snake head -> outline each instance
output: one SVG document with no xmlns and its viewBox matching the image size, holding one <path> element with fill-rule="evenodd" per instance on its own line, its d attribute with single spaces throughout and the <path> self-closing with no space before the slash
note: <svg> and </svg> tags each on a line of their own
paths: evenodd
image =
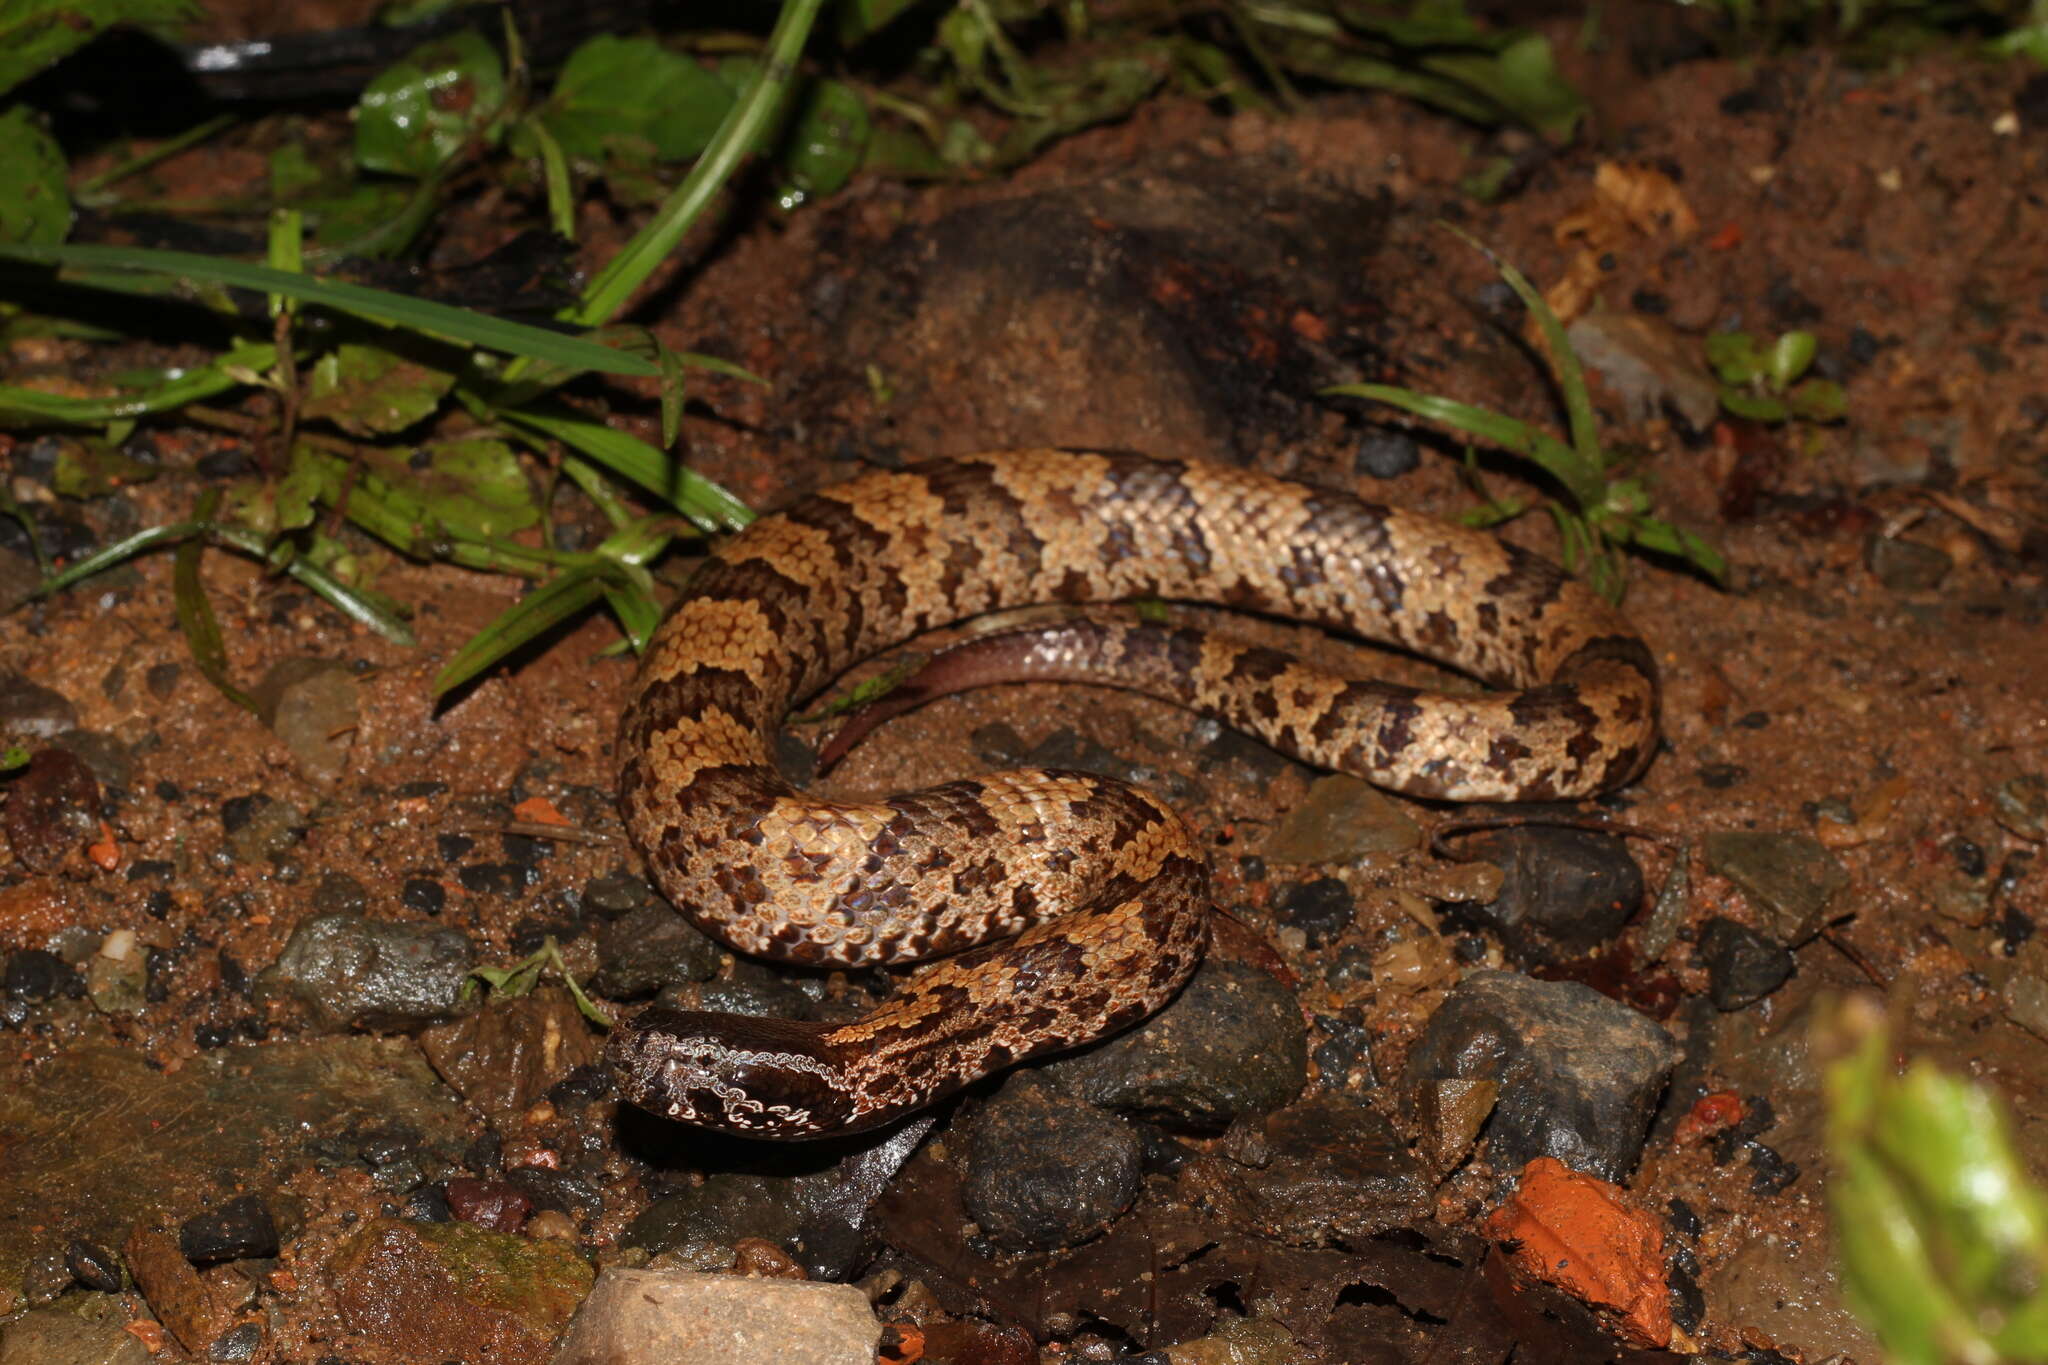
<svg viewBox="0 0 2048 1365">
<path fill-rule="evenodd" d="M 855 1117 L 855 1102 L 841 1069 L 831 1061 L 821 1041 L 822 1026 L 783 1020 L 655 1007 L 645 1010 L 612 1034 L 605 1053 L 627 1101 L 668 1119 L 755 1138 L 802 1139 L 843 1131 Z"/>
</svg>

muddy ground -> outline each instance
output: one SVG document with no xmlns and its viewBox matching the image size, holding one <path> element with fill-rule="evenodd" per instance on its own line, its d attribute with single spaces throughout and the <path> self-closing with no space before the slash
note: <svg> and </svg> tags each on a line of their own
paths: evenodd
<svg viewBox="0 0 2048 1365">
<path fill-rule="evenodd" d="M 1433 1140 L 1400 1068 L 1462 969 L 1505 963 L 1591 984 L 1660 1021 L 1684 1050 L 1627 1191 L 1690 1255 L 1693 1349 L 1880 1360 L 1839 1302 L 1824 1211 L 1829 1172 L 1809 1036 L 1823 998 L 1869 992 L 1890 1006 L 1908 1047 L 1999 1089 L 2029 1161 L 2048 1176 L 2048 1020 L 2027 1009 L 2048 974 L 2038 781 L 2048 769 L 2048 467 L 2048 88 L 2026 67 L 1937 58 L 1875 74 L 1815 54 L 1755 65 L 1685 60 L 1655 71 L 1620 43 L 1570 58 L 1597 111 L 1582 145 L 1557 153 L 1379 97 L 1328 96 L 1298 115 L 1224 117 L 1174 100 L 1068 142 L 1008 182 L 927 188 L 868 182 L 789 220 L 743 215 L 702 236 L 642 306 L 670 342 L 738 360 L 773 386 L 699 381 L 683 429 L 688 463 L 764 510 L 867 466 L 1018 444 L 1092 445 L 1239 462 L 1453 517 L 1476 503 L 1455 443 L 1367 405 L 1318 399 L 1326 384 L 1382 379 L 1554 424 L 1557 405 L 1499 282 L 1436 221 L 1463 225 L 1548 288 L 1576 279 L 1581 305 L 1680 337 L 1809 328 L 1848 399 L 1844 422 L 1769 426 L 1676 407 L 1667 388 L 1610 370 L 1596 391 L 1609 439 L 1637 450 L 1657 508 L 1727 553 L 1730 584 L 1637 558 L 1626 606 L 1662 669 L 1665 748 L 1606 813 L 1630 821 L 1647 889 L 1629 927 L 1596 949 L 1543 962 L 1444 907 L 1460 870 L 1415 847 L 1309 868 L 1264 856 L 1318 773 L 1223 743 L 1198 719 L 1129 695 L 1032 684 L 950 698 L 884 727 L 824 783 L 833 794 L 920 784 L 985 767 L 998 725 L 1026 752 L 1051 737 L 1146 766 L 1217 849 L 1218 901 L 1243 924 L 1216 952 L 1290 985 L 1309 1025 L 1310 1091 L 1363 1102 L 1419 1153 Z M 413 1185 L 364 1150 L 375 1120 L 289 1067 L 321 1021 L 258 980 L 307 917 L 327 910 L 460 930 L 494 964 L 558 936 L 586 972 L 598 959 L 592 880 L 639 869 L 609 805 L 614 721 L 633 668 L 595 616 L 438 707 L 428 687 L 451 653 L 517 593 L 512 579 L 393 561 L 379 586 L 417 608 L 414 650 L 354 630 L 295 586 L 218 551 L 202 562 L 237 676 L 251 683 L 286 659 L 338 660 L 353 714 L 324 773 L 197 675 L 173 618 L 171 558 L 157 555 L 0 620 L 0 665 L 62 695 L 86 733 L 109 837 L 41 872 L 0 856 L 0 950 L 50 949 L 84 972 L 110 932 L 132 930 L 149 963 L 147 999 L 111 1013 L 90 996 L 34 1002 L 0 1031 L 3 1087 L 45 1115 L 67 1094 L 69 1126 L 28 1139 L 36 1163 L 0 1163 L 0 1314 L 77 1291 L 69 1244 L 118 1245 L 150 1209 L 168 1225 L 250 1191 L 281 1209 L 282 1247 L 240 1260 L 247 1291 L 206 1284 L 227 1322 L 259 1322 L 261 1359 L 404 1360 L 364 1297 L 359 1225 L 418 1206 L 417 1186 L 540 1168 L 580 1178 L 577 1192 L 535 1202 L 555 1242 L 607 1264 L 652 1198 L 757 1158 L 645 1131 L 602 1095 L 549 1090 L 591 1053 L 586 1026 L 535 1082 L 493 1101 L 424 1068 L 407 1027 L 348 1043 L 408 1087 Z M 1481 1146 L 1435 1167 L 1409 1241 L 1470 1255 L 1472 1307 L 1430 1312 L 1360 1270 L 1364 1243 L 1296 1247 L 1228 1217 L 1188 1233 L 1194 1193 L 1155 1170 L 1136 1213 L 1078 1251 L 1013 1257 L 896 1212 L 864 1274 L 885 1321 L 984 1319 L 1032 1334 L 1045 1360 L 1159 1349 L 1262 1305 L 1289 1325 L 1302 1359 L 1415 1360 L 1514 1292 L 1478 1273 L 1477 1231 L 1502 1177 Z M 1740 1010 L 1711 1009 L 1695 939 L 1716 916 L 1768 931 L 1771 913 L 1701 857 L 1709 835 L 1743 831 L 1806 835 L 1844 874 L 1790 981 Z M 167 476 L 64 512 L 100 539 L 183 515 L 219 435 L 161 427 L 149 435 Z M 1152 1272 L 1132 1248 L 1141 1223 L 1154 1253 L 1193 1238 L 1227 1271 L 1181 1300 L 1136 1311 L 1118 1296 Z M 1348 924 L 1308 934 L 1279 909 L 1292 887 L 1330 875 L 1352 898 Z M 1296 649 L 1413 679 L 1429 669 L 1264 624 Z M 1513 1323 L 1440 1359 L 1538 1358 L 1540 1331 Z M 264 1052 L 289 1078 L 255 1102 L 215 1075 Z M 599 261 L 629 228 L 599 200 L 584 206 L 585 259 Z M 1519 168 L 1497 203 L 1466 198 L 1460 179 L 1502 154 Z M 531 797 L 549 801 L 578 835 L 514 844 Z M 229 1140 L 268 1105 L 305 1108 L 274 1142 Z M 618 422 L 652 434 L 653 403 L 627 386 L 608 392 Z M 245 834 L 251 795 L 287 809 L 272 843 Z M 1634 213 L 1596 188 L 1604 166 L 1655 197 Z M 486 250 L 518 225 L 478 219 L 446 251 Z M 1192 1160 L 1236 1152 L 1230 1133 L 1174 1132 Z M 1691 875 L 1661 931 L 1648 912 L 1683 858 Z M 1511 463 L 1478 462 L 1493 494 L 1534 493 Z M 1504 534 L 1554 556 L 1553 524 L 1532 514 Z M 1015 1336 L 960 1349 L 959 1359 L 1032 1359 Z M 1581 1352 L 1595 1327 L 1550 1303 L 1546 1320 Z M 900 1178 L 943 1207 L 945 1177 L 915 1163 Z M 1369 1061 L 1324 1049 L 1334 1029 L 1364 1030 Z M 30 440 L 8 452 L 18 491 L 36 495 Z M 202 178 L 234 169 L 196 152 L 165 173 Z M 557 521 L 595 533 L 595 509 L 565 495 Z M 505 1336 L 502 1358 L 545 1359 L 541 1338 Z M 174 1119 L 189 1131 L 155 1169 L 156 1132 Z M 1744 1148 L 1699 1135 L 1750 1114 Z M 1460 812 L 1396 801 L 1426 831 Z M 823 996 L 862 998 L 878 983 L 829 979 Z M 989 1085 L 941 1119 L 962 1132 Z M 1694 1102 L 1731 1091 L 1736 1107 L 1718 1118 Z M 92 1160 L 68 1167 L 54 1147 L 83 1141 Z M 1316 1302 L 1314 1284 L 1369 1287 Z"/>
</svg>

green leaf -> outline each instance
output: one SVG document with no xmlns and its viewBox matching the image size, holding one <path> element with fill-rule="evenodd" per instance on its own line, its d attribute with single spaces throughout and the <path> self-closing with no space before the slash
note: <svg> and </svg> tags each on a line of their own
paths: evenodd
<svg viewBox="0 0 2048 1365">
<path fill-rule="evenodd" d="M 843 187 L 862 163 L 873 128 L 864 102 L 852 88 L 834 80 L 813 82 L 783 143 L 782 160 L 788 183 L 780 198 L 785 210 L 816 196 L 831 194 Z"/>
<path fill-rule="evenodd" d="M 1818 422 L 1830 422 L 1842 419 L 1846 413 L 1846 395 L 1839 384 L 1830 380 L 1810 379 L 1797 384 L 1787 395 L 1787 399 L 1795 414 L 1806 420 Z"/>
<path fill-rule="evenodd" d="M 199 16 L 199 9 L 183 0 L 0 0 L 0 93 L 10 89 L 89 42 L 109 26 L 124 23 L 167 30 Z"/>
<path fill-rule="evenodd" d="M 139 248 L 80 245 L 40 246 L 0 246 L 0 256 L 35 262 L 193 279 L 293 297 L 307 302 L 327 305 L 369 320 L 582 370 L 651 377 L 659 372 L 652 361 L 582 339 L 422 299 L 308 275 L 298 275 L 248 263 L 190 253 Z"/>
<path fill-rule="evenodd" d="M 356 107 L 356 159 L 365 169 L 419 178 L 429 175 L 474 138 L 481 137 L 505 103 L 505 76 L 496 50 L 475 30 L 465 30 L 420 46 L 378 76 L 365 89 Z"/>
<path fill-rule="evenodd" d="M 658 497 L 706 533 L 737 530 L 751 522 L 754 514 L 738 499 L 717 484 L 689 470 L 676 460 L 637 438 L 601 423 L 562 414 L 522 409 L 501 413 L 506 422 L 559 440 L 596 463 Z"/>
<path fill-rule="evenodd" d="M 454 376 L 372 345 L 345 343 L 314 362 L 300 413 L 302 420 L 329 420 L 353 437 L 364 438 L 400 432 L 431 415 L 454 383 Z"/>
<path fill-rule="evenodd" d="M 604 591 L 600 570 L 592 565 L 565 572 L 534 589 L 467 641 L 435 678 L 432 691 L 437 698 L 470 681 L 511 654 L 585 610 L 601 598 Z"/>
<path fill-rule="evenodd" d="M 23 104 L 0 116 L 0 240 L 13 242 L 60 243 L 68 233 L 72 218 L 72 206 L 67 182 L 68 168 L 60 148 L 38 123 L 32 110 Z"/>
<path fill-rule="evenodd" d="M 1709 334 L 1704 343 L 1705 356 L 1721 381 L 1727 385 L 1744 387 L 1758 379 L 1764 373 L 1764 363 L 1756 348 L 1754 339 L 1748 333 Z"/>
<path fill-rule="evenodd" d="M 1719 395 L 1721 404 L 1726 410 L 1737 416 L 1760 422 L 1771 423 L 1785 421 L 1791 414 L 1791 410 L 1785 402 L 1777 398 L 1753 393 L 1745 389 L 1723 388 Z"/>
<path fill-rule="evenodd" d="M 173 586 L 175 615 L 197 668 L 212 685 L 231 701 L 256 715 L 260 711 L 255 700 L 232 683 L 222 635 L 198 572 L 205 541 L 193 535 L 179 543 L 174 564 Z M 212 518 L 219 494 L 211 490 L 201 498 L 193 520 L 203 524 Z"/>
<path fill-rule="evenodd" d="M 1782 392 L 1792 386 L 1812 363 L 1817 352 L 1817 340 L 1813 333 L 1801 330 L 1783 333 L 1771 347 L 1766 358 L 1764 378 L 1773 391 Z"/>
<path fill-rule="evenodd" d="M 82 500 L 107 496 L 120 488 L 152 480 L 162 472 L 159 466 L 141 461 L 106 443 L 65 438 L 60 443 L 52 476 L 52 489 L 62 496 Z"/>
<path fill-rule="evenodd" d="M 1577 485 L 1585 479 L 1583 465 L 1574 449 L 1530 424 L 1468 404 L 1395 387 L 1375 384 L 1352 384 L 1321 390 L 1325 395 L 1362 397 L 1381 401 L 1476 437 L 1535 462 L 1576 494 Z M 1588 500 L 1598 503 L 1599 491 L 1595 489 Z"/>
<path fill-rule="evenodd" d="M 568 157 L 603 161 L 621 138 L 643 140 L 660 159 L 678 161 L 697 156 L 706 148 L 735 103 L 730 85 L 689 56 L 670 51 L 651 39 L 598 35 L 580 45 L 565 64 L 540 119 Z"/>
<path fill-rule="evenodd" d="M 276 363 L 275 349 L 268 342 L 238 345 L 211 365 L 176 373 L 152 387 L 130 394 L 91 398 L 77 398 L 0 384 L 0 426 L 97 425 L 177 408 L 212 396 L 244 383 L 233 371 L 262 373 Z"/>
<path fill-rule="evenodd" d="M 27 765 L 31 756 L 29 751 L 25 746 L 11 745 L 0 750 L 0 772 L 12 771 Z"/>
</svg>

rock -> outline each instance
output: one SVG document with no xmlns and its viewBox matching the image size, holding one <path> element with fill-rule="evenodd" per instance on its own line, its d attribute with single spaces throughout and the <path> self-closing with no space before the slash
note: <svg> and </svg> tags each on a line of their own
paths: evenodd
<svg viewBox="0 0 2048 1365">
<path fill-rule="evenodd" d="M 74 971 L 56 954 L 42 949 L 23 949 L 8 957 L 5 972 L 0 974 L 0 992 L 11 998 L 41 1003 L 63 995 L 78 993 L 81 984 Z"/>
<path fill-rule="evenodd" d="M 2038 976 L 2021 971 L 2009 977 L 2001 993 L 2001 1002 L 2008 1017 L 2038 1038 L 2048 1039 L 2048 982 Z"/>
<path fill-rule="evenodd" d="M 1710 870 L 1734 883 L 1772 921 L 1772 936 L 1788 948 L 1797 948 L 1818 933 L 1830 917 L 1829 906 L 1834 896 L 1848 884 L 1848 874 L 1836 857 L 1811 836 L 1801 833 L 1720 832 L 1706 836 L 1703 849 Z"/>
<path fill-rule="evenodd" d="M 475 947 L 457 930 L 369 920 L 353 915 L 319 915 L 300 921 L 278 960 L 258 977 L 261 995 L 287 993 L 308 1005 L 321 1025 L 334 1030 L 354 1025 L 391 1028 L 448 1018 L 466 1009 L 461 990 L 475 962 Z"/>
<path fill-rule="evenodd" d="M 16 859 L 33 872 L 54 872 L 97 834 L 101 800 L 100 786 L 85 765 L 67 749 L 52 747 L 36 750 L 26 767 L 10 778 L 6 805 L 0 809 L 0 830 Z"/>
<path fill-rule="evenodd" d="M 1157 1359 L 1164 1365 L 1292 1365 L 1311 1356 L 1282 1325 L 1265 1318 L 1228 1317 L 1221 1320 L 1209 1335 L 1176 1344 L 1134 1359 L 1142 1363 Z"/>
<path fill-rule="evenodd" d="M 730 1013 L 765 1018 L 809 1019 L 813 1012 L 813 1001 L 788 980 L 748 970 L 710 981 L 665 987 L 655 1003 L 672 1008 Z M 750 968 L 759 965 L 740 960 L 735 967 Z"/>
<path fill-rule="evenodd" d="M 303 836 L 302 813 L 295 807 L 259 792 L 225 800 L 220 807 L 228 851 L 241 863 L 281 860 Z"/>
<path fill-rule="evenodd" d="M 350 1154 L 336 1148 L 336 1136 L 401 1122 L 419 1135 L 414 1144 L 451 1161 L 461 1157 L 473 1124 L 408 1041 L 352 1036 L 215 1049 L 186 1059 L 176 1072 L 157 1071 L 138 1051 L 80 1047 L 55 1056 L 27 1079 L 0 1088 L 0 1127 L 9 1144 L 0 1166 L 0 1301 L 22 1282 L 28 1266 L 45 1253 L 61 1254 L 72 1237 L 117 1246 L 137 1221 L 160 1207 L 191 1211 L 220 1205 L 244 1190 L 269 1188 L 282 1171 Z"/>
<path fill-rule="evenodd" d="M 1953 558 L 1937 547 L 1895 537 L 1872 535 L 1866 543 L 1866 564 L 1870 571 L 1890 591 L 1901 595 L 1937 591 L 1953 567 Z"/>
<path fill-rule="evenodd" d="M 2035 773 L 2012 778 L 2000 785 L 1991 792 L 1993 813 L 1998 823 L 2014 835 L 2034 843 L 2048 841 L 2048 779 Z"/>
<path fill-rule="evenodd" d="M 73 1238 L 65 1250 L 65 1265 L 77 1282 L 84 1287 L 102 1293 L 116 1293 L 122 1288 L 122 1270 L 119 1262 L 106 1248 L 84 1239 Z"/>
<path fill-rule="evenodd" d="M 1537 1156 L 1552 1156 L 1570 1168 L 1619 1183 L 1637 1163 L 1654 1104 L 1680 1051 L 1669 1036 L 1650 1020 L 1580 984 L 1537 980 L 1509 971 L 1481 971 L 1465 978 L 1437 1008 L 1409 1060 L 1406 1074 L 1410 1088 L 1417 1091 L 1453 1079 L 1484 1079 L 1499 1084 L 1498 1102 L 1486 1128 L 1491 1163 L 1499 1171 L 1517 1171 Z"/>
<path fill-rule="evenodd" d="M 1418 1113 L 1429 1142 L 1429 1154 L 1437 1170 L 1444 1173 L 1457 1168 L 1471 1151 L 1498 1101 L 1499 1086 L 1495 1081 L 1454 1077 L 1425 1087 L 1418 1099 Z"/>
<path fill-rule="evenodd" d="M 144 1223 L 138 1223 L 121 1249 L 129 1271 L 153 1313 L 187 1350 L 196 1354 L 204 1351 L 230 1326 L 227 1313 L 209 1297 L 206 1284 L 167 1234 Z"/>
<path fill-rule="evenodd" d="M 1372 857 L 1394 856 L 1421 847 L 1422 832 L 1401 808 L 1375 788 L 1357 778 L 1344 775 L 1329 775 L 1312 782 L 1307 799 L 1285 816 L 1269 835 L 1262 852 L 1270 862 L 1300 864 L 1345 864 Z"/>
<path fill-rule="evenodd" d="M 217 1338 L 209 1349 L 206 1359 L 214 1365 L 233 1365 L 237 1362 L 254 1360 L 262 1349 L 266 1338 L 262 1325 L 252 1320 L 234 1326 Z"/>
<path fill-rule="evenodd" d="M 342 777 L 353 742 L 359 714 L 359 682 L 346 664 L 333 660 L 299 657 L 284 659 L 273 665 L 251 691 L 259 719 L 283 740 L 296 761 L 301 775 L 317 786 L 331 786 Z"/>
<path fill-rule="evenodd" d="M 1749 1341 L 1799 1351 L 1806 1360 L 1845 1359 L 1876 1362 L 1885 1358 L 1883 1350 L 1846 1306 L 1835 1263 L 1824 1237 L 1748 1236 L 1731 1258 L 1717 1269 L 1704 1287 L 1711 1321 L 1731 1327 Z"/>
<path fill-rule="evenodd" d="M 432 1224 L 382 1217 L 367 1221 L 338 1252 L 331 1267 L 336 1307 L 346 1327 L 398 1358 L 415 1360 L 480 1359 L 507 1365 L 542 1362 L 590 1289 L 595 1275 L 588 1263 L 567 1244 L 493 1233 L 461 1223 Z"/>
<path fill-rule="evenodd" d="M 583 889 L 583 902 L 586 907 L 608 918 L 614 918 L 657 902 L 651 887 L 642 879 L 622 871 L 616 871 L 590 880 Z"/>
<path fill-rule="evenodd" d="M 800 1177 L 776 1177 L 743 1172 L 717 1172 L 690 1188 L 655 1200 L 625 1228 L 620 1244 L 670 1258 L 671 1263 L 705 1269 L 729 1268 L 733 1244 L 744 1238 L 757 1238 L 788 1247 L 797 1243 L 803 1222 Z"/>
<path fill-rule="evenodd" d="M 1644 876 L 1620 838 L 1600 832 L 1536 825 L 1481 832 L 1464 842 L 1471 855 L 1497 866 L 1504 876 L 1498 893 L 1490 902 L 1465 909 L 1494 926 L 1518 961 L 1546 963 L 1586 954 L 1617 935 L 1644 899 Z"/>
<path fill-rule="evenodd" d="M 148 983 L 147 951 L 138 941 L 133 930 L 121 929 L 108 934 L 87 964 L 86 979 L 87 993 L 97 1011 L 112 1016 L 137 1015 L 145 1007 Z"/>
<path fill-rule="evenodd" d="M 1307 1246 L 1368 1239 L 1426 1217 L 1431 1193 L 1418 1164 L 1386 1119 L 1357 1097 L 1322 1092 L 1233 1130 L 1231 1137 L 1244 1147 L 1243 1127 L 1255 1128 L 1256 1167 L 1218 1155 L 1204 1155 L 1191 1162 L 1181 1177 L 1181 1189 L 1194 1201 L 1221 1214 L 1232 1225 L 1290 1245 Z"/>
<path fill-rule="evenodd" d="M 0 1328 L 0 1365 L 147 1365 L 151 1357 L 141 1340 L 114 1322 L 94 1321 L 62 1309 L 45 1308 L 33 1311 Z"/>
<path fill-rule="evenodd" d="M 665 986 L 711 979 L 724 961 L 724 951 L 677 912 L 665 905 L 655 904 L 630 911 L 607 926 L 598 936 L 599 969 L 592 983 L 601 993 L 614 998 L 631 998 L 652 993 Z"/>
<path fill-rule="evenodd" d="M 0 547 L 0 616 L 5 616 L 31 599 L 40 587 L 41 577 L 33 558 L 10 549 Z"/>
<path fill-rule="evenodd" d="M 516 999 L 493 998 L 488 1006 L 458 1020 L 430 1027 L 421 1033 L 420 1046 L 433 1067 L 465 1101 L 501 1129 L 529 1109 L 570 1072 L 597 1061 L 602 1045 L 565 990 L 550 986 Z"/>
<path fill-rule="evenodd" d="M 346 873 L 330 871 L 322 874 L 313 892 L 312 907 L 318 914 L 362 915 L 369 907 L 369 892 L 360 880 Z"/>
<path fill-rule="evenodd" d="M 1791 952 L 1744 925 L 1724 917 L 1714 917 L 1702 928 L 1696 945 L 1699 958 L 1709 971 L 1710 995 L 1716 1007 L 1724 1011 L 1739 1010 L 1770 994 L 1790 978 L 1797 964 Z"/>
<path fill-rule="evenodd" d="M 1691 906 L 1689 872 L 1691 848 L 1689 844 L 1682 846 L 1672 865 L 1655 903 L 1638 934 L 1636 941 L 1637 959 L 1643 962 L 1653 962 L 1662 957 L 1675 941 L 1688 916 Z"/>
<path fill-rule="evenodd" d="M 659 1361 L 666 1365 L 733 1365 L 737 1362 L 801 1362 L 805 1365 L 874 1365 L 882 1331 L 862 1291 L 849 1285 L 613 1267 L 603 1272 L 562 1338 L 552 1365 L 609 1365 L 622 1361 Z"/>
<path fill-rule="evenodd" d="M 1361 438 L 1354 456 L 1354 474 L 1383 480 L 1401 477 L 1417 468 L 1420 462 L 1420 447 L 1413 437 L 1405 433 L 1381 428 L 1368 428 Z"/>
<path fill-rule="evenodd" d="M 1355 898 L 1347 885 L 1336 877 L 1324 877 L 1292 887 L 1279 898 L 1273 913 L 1275 920 L 1285 926 L 1301 930 L 1309 947 L 1319 947 L 1338 936 L 1351 924 L 1355 911 Z"/>
<path fill-rule="evenodd" d="M 532 1210 L 532 1200 L 507 1182 L 461 1178 L 448 1181 L 444 1190 L 449 1217 L 490 1231 L 509 1234 L 520 1232 Z"/>
<path fill-rule="evenodd" d="M 1186 1129 L 1219 1131 L 1242 1116 L 1270 1111 L 1292 1099 L 1307 1081 L 1306 1035 L 1297 1003 L 1289 991 L 1263 970 L 1210 956 L 1173 1003 L 1145 1023 L 1113 1039 L 1045 1064 L 1042 1069 L 1087 1101 L 1119 1113 Z"/>
<path fill-rule="evenodd" d="M 0 738 L 23 742 L 46 741 L 77 727 L 78 717 L 73 704 L 60 693 L 36 683 L 16 672 L 0 670 Z"/>
<path fill-rule="evenodd" d="M 252 1194 L 236 1197 L 204 1213 L 188 1218 L 180 1225 L 178 1241 L 180 1252 L 193 1263 L 206 1264 L 226 1260 L 277 1256 L 279 1249 L 279 1233 L 269 1208 L 260 1197 Z"/>
<path fill-rule="evenodd" d="M 1070 1095 L 1040 1074 L 1013 1073 L 994 1097 L 976 1113 L 963 1155 L 962 1192 L 964 1206 L 992 1243 L 1009 1250 L 1046 1251 L 1077 1245 L 1100 1232 L 1133 1203 L 1141 1183 L 1142 1142 L 1131 1125 Z"/>
</svg>

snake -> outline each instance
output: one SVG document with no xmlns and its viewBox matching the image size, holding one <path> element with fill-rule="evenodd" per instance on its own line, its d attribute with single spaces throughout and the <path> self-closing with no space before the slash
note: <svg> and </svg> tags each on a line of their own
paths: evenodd
<svg viewBox="0 0 2048 1365">
<path fill-rule="evenodd" d="M 1572 800 L 1612 790 L 1639 775 L 1656 746 L 1658 679 L 1649 647 L 1616 608 L 1551 562 L 1487 533 L 1245 467 L 1112 451 L 1028 448 L 875 469 L 802 498 L 715 546 L 652 634 L 622 714 L 618 751 L 620 816 L 659 890 L 698 927 L 738 952 L 823 969 L 920 964 L 872 1010 L 848 1022 L 804 1021 L 648 1006 L 611 1032 L 604 1054 L 624 1099 L 661 1117 L 753 1138 L 802 1139 L 856 1132 L 910 1115 L 1011 1064 L 1103 1039 L 1150 1016 L 1173 998 L 1202 959 L 1212 910 L 1208 862 L 1198 833 L 1153 793 L 1107 776 L 1059 769 L 1013 768 L 868 800 L 826 800 L 791 783 L 775 761 L 777 739 L 788 714 L 856 664 L 941 626 L 1034 604 L 1094 604 L 1089 614 L 996 629 L 935 658 L 926 696 L 985 681 L 1054 680 L 1134 689 L 1204 712 L 1292 757 L 1413 796 L 1456 801 Z M 1305 623 L 1413 652 L 1472 677 L 1480 686 L 1432 690 L 1343 677 L 1288 654 L 1111 604 L 1156 600 L 1203 603 Z"/>
</svg>

